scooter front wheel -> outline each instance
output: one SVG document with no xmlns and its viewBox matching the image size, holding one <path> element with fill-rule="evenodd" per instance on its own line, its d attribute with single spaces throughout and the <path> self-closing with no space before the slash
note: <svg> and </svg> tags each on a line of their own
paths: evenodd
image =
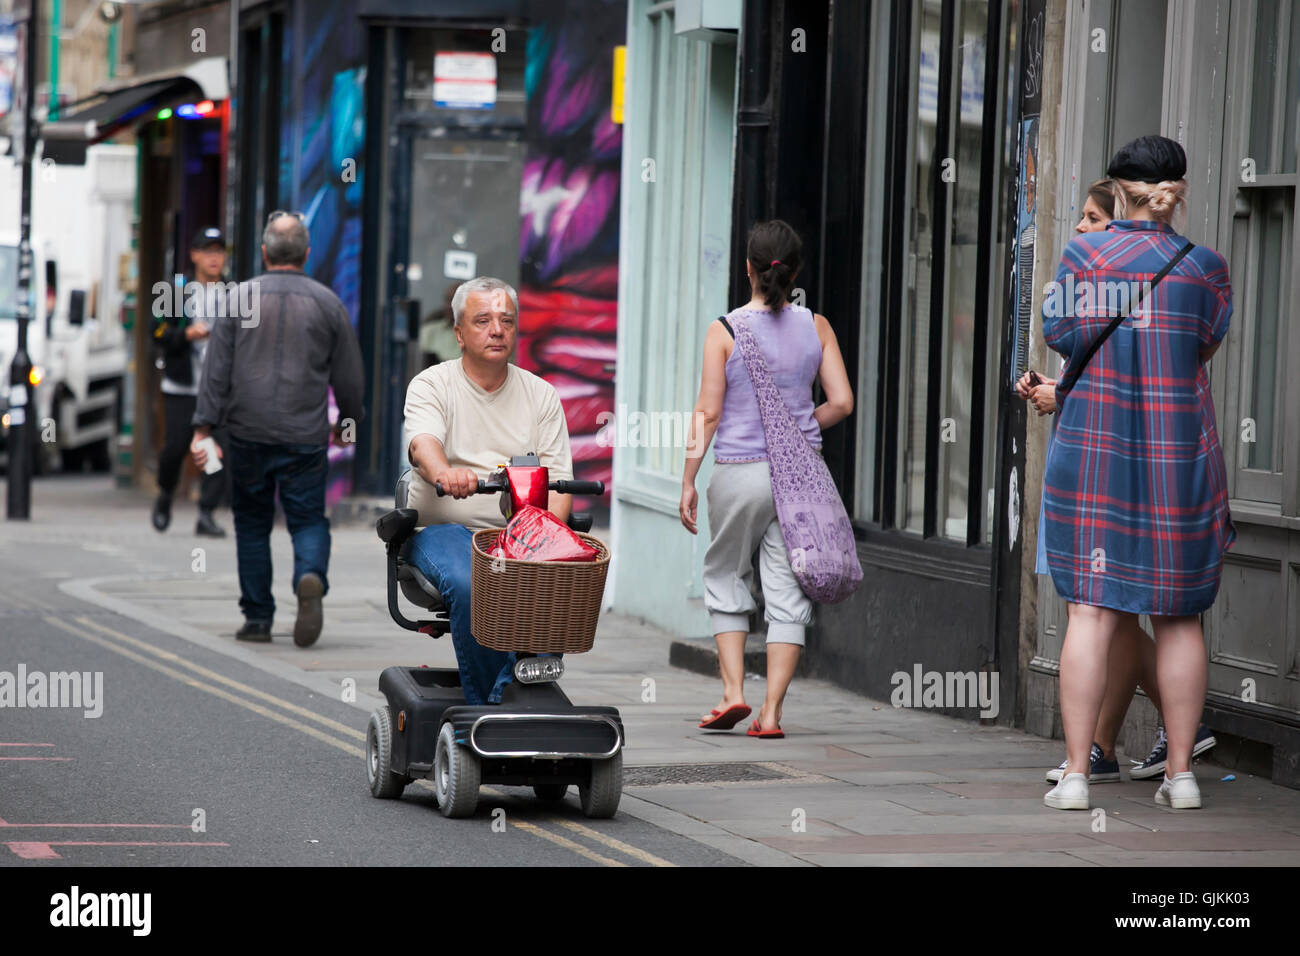
<svg viewBox="0 0 1300 956">
<path fill-rule="evenodd" d="M 587 785 L 578 787 L 583 814 L 589 818 L 612 818 L 616 813 L 621 797 L 623 779 L 622 768 L 622 754 L 621 750 L 611 758 L 591 761 L 590 780 Z"/>
<path fill-rule="evenodd" d="M 433 776 L 435 796 L 442 814 L 449 818 L 460 818 L 472 816 L 477 808 L 479 786 L 481 781 L 481 768 L 478 756 L 468 747 L 456 743 L 454 728 L 451 722 L 442 723 L 436 746 Z"/>
</svg>

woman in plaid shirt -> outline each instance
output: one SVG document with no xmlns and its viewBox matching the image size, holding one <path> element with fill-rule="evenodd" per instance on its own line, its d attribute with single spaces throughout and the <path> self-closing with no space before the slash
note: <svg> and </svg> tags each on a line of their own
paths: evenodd
<svg viewBox="0 0 1300 956">
<path fill-rule="evenodd" d="M 1199 614 L 1211 606 L 1218 591 L 1224 554 L 1236 536 L 1229 513 L 1225 466 L 1218 435 L 1206 364 L 1227 332 L 1232 309 L 1228 267 L 1222 256 L 1207 247 L 1193 247 L 1082 367 L 1083 356 L 1116 314 L 1120 314 L 1187 243 L 1169 224 L 1176 210 L 1185 206 L 1186 155 L 1176 141 L 1156 136 L 1137 139 L 1117 152 L 1107 171 L 1116 184 L 1116 217 L 1105 231 L 1077 236 L 1066 246 L 1053 288 L 1044 301 L 1044 340 L 1067 359 L 1061 381 L 1068 385 L 1076 368 L 1083 368 L 1072 388 L 1056 391 L 1061 420 L 1047 460 L 1044 491 L 1044 528 L 1048 566 L 1058 591 L 1072 607 L 1061 659 L 1060 695 L 1068 762 L 1060 783 L 1044 797 L 1048 807 L 1088 810 L 1089 750 L 1105 688 L 1108 647 L 1126 615 L 1151 614 L 1157 645 L 1157 676 L 1168 738 L 1168 763 L 1156 802 L 1178 808 L 1200 807 L 1199 790 L 1188 766 L 1206 692 L 1207 665 Z"/>
</svg>

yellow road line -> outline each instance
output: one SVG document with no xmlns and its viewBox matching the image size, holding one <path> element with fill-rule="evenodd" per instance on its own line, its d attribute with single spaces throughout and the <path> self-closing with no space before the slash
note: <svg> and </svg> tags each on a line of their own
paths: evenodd
<svg viewBox="0 0 1300 956">
<path fill-rule="evenodd" d="M 547 818 L 545 822 L 557 824 L 647 864 L 658 867 L 677 867 L 675 864 L 639 848 L 604 834 L 577 822 L 552 816 Z M 504 798 L 505 794 L 491 787 L 484 787 L 483 791 Z"/>
<path fill-rule="evenodd" d="M 31 599 L 18 594 L 6 591 L 0 594 L 0 605 L 7 605 L 14 610 L 45 610 L 46 608 Z"/>
<path fill-rule="evenodd" d="M 601 855 L 559 834 L 556 834 L 537 825 L 524 821 L 513 820 L 507 814 L 507 823 L 533 835 L 547 840 L 602 865 L 614 867 L 624 867 L 628 864 Z M 506 797 L 504 793 L 492 787 L 482 787 L 480 792 L 499 798 Z M 425 779 L 418 779 L 413 783 L 431 792 L 436 792 L 432 783 Z"/>
<path fill-rule="evenodd" d="M 599 854 L 559 834 L 554 833 L 530 822 L 513 820 L 507 814 L 507 822 L 531 834 L 547 840 L 572 851 L 579 855 L 605 866 L 616 867 L 627 867 L 626 863 Z M 494 787 L 481 787 L 481 792 L 497 798 L 502 798 L 508 796 Z M 435 792 L 433 784 L 427 780 L 421 779 L 414 782 L 431 792 Z M 551 822 L 563 822 L 557 820 Z"/>
<path fill-rule="evenodd" d="M 45 616 L 45 621 L 74 635 L 113 651 L 138 663 L 172 677 L 182 683 L 208 693 L 279 723 L 291 727 L 356 757 L 364 757 L 364 750 L 331 736 L 320 730 L 303 724 L 281 714 L 239 697 L 222 689 L 203 682 L 182 672 L 124 648 L 112 641 L 83 632 L 55 617 Z"/>
<path fill-rule="evenodd" d="M 209 679 L 241 691 L 253 697 L 269 702 L 298 715 L 312 720 L 337 732 L 364 741 L 365 733 L 271 694 L 267 693 L 187 660 L 178 655 L 98 623 L 86 617 L 77 617 L 77 621 L 148 652 L 163 660 L 183 666 Z"/>
<path fill-rule="evenodd" d="M 553 818 L 547 822 L 553 822 L 572 830 L 600 843 L 650 865 L 658 867 L 676 867 L 677 865 L 654 855 L 644 850 L 599 832 L 575 821 Z"/>
<path fill-rule="evenodd" d="M 573 852 L 606 866 L 615 867 L 627 867 L 626 863 L 600 855 L 575 842 L 529 822 L 510 820 L 513 825 L 525 831 L 548 840 Z"/>
</svg>

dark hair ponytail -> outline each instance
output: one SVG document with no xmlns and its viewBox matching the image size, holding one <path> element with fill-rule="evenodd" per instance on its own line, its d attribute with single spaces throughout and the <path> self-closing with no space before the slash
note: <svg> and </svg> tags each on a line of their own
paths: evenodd
<svg viewBox="0 0 1300 956">
<path fill-rule="evenodd" d="M 788 223 L 778 219 L 754 224 L 748 236 L 747 257 L 756 278 L 759 293 L 769 308 L 776 309 L 787 299 L 795 278 L 802 265 L 802 243 L 798 235 Z"/>
</svg>

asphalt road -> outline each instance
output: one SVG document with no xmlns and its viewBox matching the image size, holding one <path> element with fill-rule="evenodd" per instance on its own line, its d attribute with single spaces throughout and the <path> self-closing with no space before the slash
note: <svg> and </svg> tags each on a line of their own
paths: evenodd
<svg viewBox="0 0 1300 956">
<path fill-rule="evenodd" d="M 102 673 L 102 715 L 87 718 L 84 707 L 0 707 L 0 864 L 12 866 L 506 865 L 649 866 L 737 864 L 735 858 L 626 814 L 601 822 L 583 818 L 573 787 L 562 808 L 543 809 L 524 788 L 484 788 L 475 818 L 451 821 L 440 816 L 430 790 L 413 784 L 400 801 L 375 800 L 366 787 L 363 763 L 365 712 L 347 704 L 68 596 L 58 589 L 58 580 L 85 569 L 94 552 L 75 538 L 23 540 L 22 526 L 9 523 L 0 535 L 0 671 Z M 133 563 L 149 563 L 148 555 L 132 554 Z"/>
</svg>

